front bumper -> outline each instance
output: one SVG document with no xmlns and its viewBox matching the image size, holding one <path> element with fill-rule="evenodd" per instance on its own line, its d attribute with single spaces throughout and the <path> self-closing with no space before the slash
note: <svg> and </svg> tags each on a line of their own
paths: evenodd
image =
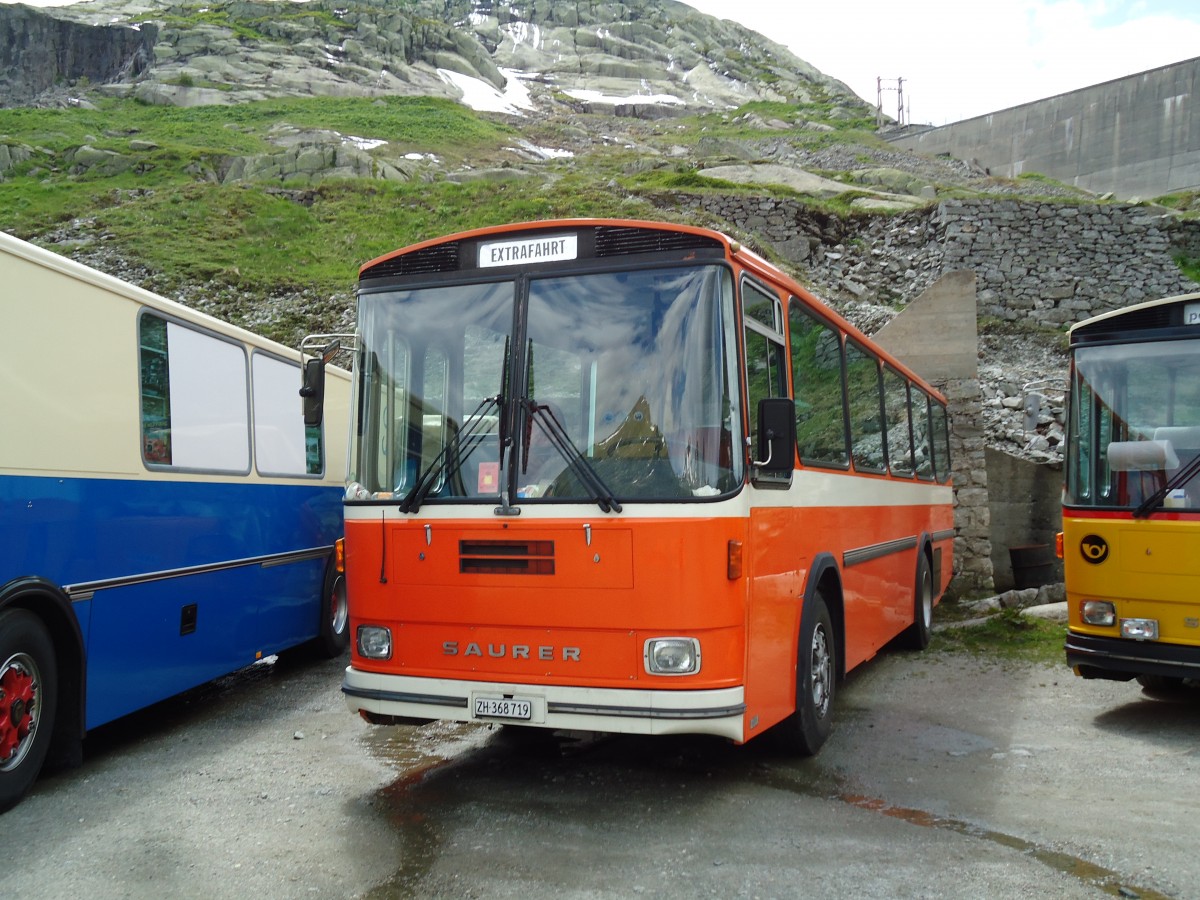
<svg viewBox="0 0 1200 900">
<path fill-rule="evenodd" d="M 1139 641 L 1080 634 L 1069 630 L 1065 645 L 1067 664 L 1084 677 L 1126 680 L 1138 675 L 1152 675 L 1196 679 L 1200 678 L 1200 648 L 1157 641 Z"/>
<path fill-rule="evenodd" d="M 373 722 L 446 720 L 466 722 L 496 722 L 565 730 L 658 735 L 675 734 L 706 734 L 724 737 L 739 743 L 744 740 L 744 687 L 704 690 L 661 690 L 589 688 L 421 678 L 364 672 L 348 666 L 342 687 L 349 708 Z M 476 715 L 476 697 L 507 698 L 529 701 L 531 713 L 527 721 Z"/>
</svg>

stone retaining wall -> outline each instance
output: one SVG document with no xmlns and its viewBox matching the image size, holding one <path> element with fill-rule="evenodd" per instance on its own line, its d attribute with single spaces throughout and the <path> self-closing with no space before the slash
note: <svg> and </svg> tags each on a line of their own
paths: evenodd
<svg viewBox="0 0 1200 900">
<path fill-rule="evenodd" d="M 989 199 L 947 200 L 931 208 L 894 215 L 842 218 L 815 212 L 795 200 L 730 195 L 691 197 L 687 203 L 735 226 L 745 238 L 763 241 L 788 262 L 801 267 L 817 294 L 835 305 L 864 300 L 900 308 L 949 271 L 970 269 L 977 273 L 980 316 L 1011 320 L 1029 317 L 1056 328 L 1136 302 L 1200 289 L 1180 273 L 1175 255 L 1200 258 L 1200 221 L 1179 219 L 1161 208 L 1122 204 L 1071 204 Z"/>
<path fill-rule="evenodd" d="M 895 215 L 843 218 L 817 212 L 793 200 L 731 195 L 687 198 L 684 202 L 727 223 L 743 241 L 769 246 L 802 274 L 816 292 L 870 334 L 949 271 L 970 270 L 976 274 L 977 316 L 1010 322 L 1021 320 L 1059 329 L 1100 313 L 1158 297 L 1200 291 L 1200 286 L 1182 276 L 1174 257 L 1200 258 L 1200 222 L 1182 220 L 1159 208 L 1124 204 L 1069 204 L 1003 200 L 947 200 L 934 207 Z M 1008 507 L 1000 512 L 1001 533 L 996 533 L 988 487 L 990 467 L 984 454 L 989 444 L 1008 445 L 1026 460 L 1061 461 L 1061 402 L 1048 397 L 1033 436 L 1019 427 L 1022 385 L 1011 386 L 965 381 L 940 385 L 953 406 L 956 501 L 956 586 L 959 593 L 987 588 L 996 573 L 1011 581 L 1006 566 L 993 567 L 993 558 L 1022 533 L 1045 539 L 1033 503 L 1027 522 Z M 1024 476 L 1036 481 L 1040 473 L 1032 468 Z"/>
</svg>

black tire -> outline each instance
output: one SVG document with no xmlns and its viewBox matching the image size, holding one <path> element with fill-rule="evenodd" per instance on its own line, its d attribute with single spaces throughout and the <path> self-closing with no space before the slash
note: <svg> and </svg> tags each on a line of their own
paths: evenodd
<svg viewBox="0 0 1200 900">
<path fill-rule="evenodd" d="M 0 613 L 0 758 L 0 814 L 19 803 L 41 771 L 51 742 L 57 708 L 57 669 L 54 648 L 47 629 L 34 614 L 22 609 L 13 609 Z"/>
<path fill-rule="evenodd" d="M 916 650 L 923 650 L 930 644 L 932 629 L 933 601 L 932 576 L 928 559 L 921 551 L 918 555 L 918 563 L 915 583 L 913 607 L 914 619 L 912 623 L 900 636 L 900 644 L 904 647 Z"/>
<path fill-rule="evenodd" d="M 348 601 L 344 576 L 331 563 L 323 585 L 320 627 L 314 648 L 326 658 L 336 658 L 346 651 L 349 644 L 349 622 Z"/>
<path fill-rule="evenodd" d="M 779 735 L 790 750 L 804 756 L 816 755 L 832 731 L 834 703 L 838 670 L 836 638 L 827 604 L 818 592 L 805 603 L 802 615 L 795 676 L 796 710 L 776 727 Z"/>
</svg>

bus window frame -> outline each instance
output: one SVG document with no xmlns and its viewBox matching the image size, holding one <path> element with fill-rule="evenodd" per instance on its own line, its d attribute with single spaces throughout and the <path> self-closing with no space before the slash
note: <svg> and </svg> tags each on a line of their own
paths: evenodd
<svg viewBox="0 0 1200 900">
<path fill-rule="evenodd" d="M 884 416 L 886 453 L 888 473 L 895 478 L 910 480 L 916 477 L 915 444 L 912 423 L 912 386 L 908 378 L 894 366 L 884 361 L 882 368 L 882 383 L 884 398 Z M 889 378 L 897 382 L 897 386 L 904 389 L 903 407 L 905 420 L 904 427 L 908 440 L 907 469 L 897 466 L 892 449 L 892 430 L 888 425 L 887 414 L 888 386 Z"/>
<path fill-rule="evenodd" d="M 247 477 L 256 471 L 253 445 L 252 384 L 249 353 L 247 344 L 149 306 L 140 306 L 137 312 L 134 333 L 138 365 L 138 399 L 140 443 L 139 458 L 147 471 L 239 477 Z M 141 381 L 142 351 L 142 330 L 144 322 L 148 317 L 164 322 L 167 327 L 174 325 L 196 335 L 210 339 L 238 350 L 242 357 L 243 407 L 245 412 L 246 466 L 241 468 L 221 468 L 210 466 L 187 466 L 170 463 L 158 463 L 147 459 L 145 451 L 145 402 L 144 386 Z M 170 383 L 170 352 L 169 341 L 165 352 L 167 363 L 167 388 L 169 393 Z"/>
<path fill-rule="evenodd" d="M 753 449 L 758 446 L 759 400 L 773 398 L 792 399 L 790 363 L 790 355 L 783 323 L 783 302 L 777 290 L 769 283 L 754 277 L 749 272 L 742 272 L 738 282 L 737 294 L 740 325 L 739 351 L 742 355 L 740 368 L 742 384 L 740 389 L 743 395 L 747 474 L 751 474 L 756 467 L 752 465 Z M 748 332 L 753 332 L 767 342 L 768 366 L 778 362 L 778 370 L 767 372 L 769 393 L 761 397 L 752 397 Z M 773 325 L 769 326 L 747 314 L 746 293 L 747 289 L 759 292 L 771 304 Z M 793 468 L 796 453 L 793 440 Z M 776 377 L 781 378 L 782 384 L 776 383 Z M 783 393 L 773 393 L 780 388 Z"/>
<path fill-rule="evenodd" d="M 788 349 L 792 386 L 793 401 L 797 398 L 796 358 L 795 347 L 793 343 L 792 311 L 795 310 L 835 339 L 837 350 L 837 381 L 840 394 L 840 430 L 842 437 L 842 459 L 837 461 L 804 456 L 798 442 L 797 452 L 802 465 L 847 472 L 851 465 L 851 455 L 844 344 L 845 332 L 834 323 L 822 316 L 811 306 L 794 294 L 789 297 L 787 313 L 788 323 Z"/>
<path fill-rule="evenodd" d="M 881 357 L 850 334 L 846 334 L 843 343 L 844 368 L 846 381 L 845 393 L 847 401 L 847 426 L 849 431 L 852 470 L 859 473 L 885 476 L 888 472 L 888 455 Z M 860 465 L 856 459 L 855 448 L 860 444 L 855 439 L 856 435 L 855 430 L 856 421 L 850 409 L 850 370 L 849 349 L 852 345 L 864 359 L 874 362 L 875 378 L 875 422 L 878 427 L 880 446 L 880 467 Z"/>
</svg>

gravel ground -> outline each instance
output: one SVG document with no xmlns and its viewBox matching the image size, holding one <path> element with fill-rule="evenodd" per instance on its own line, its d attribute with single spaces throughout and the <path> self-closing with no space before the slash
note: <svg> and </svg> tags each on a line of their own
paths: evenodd
<svg viewBox="0 0 1200 900">
<path fill-rule="evenodd" d="M 1200 690 L 1169 698 L 1146 695 L 1133 684 L 1082 681 L 1061 665 L 1027 664 L 932 650 L 925 653 L 887 653 L 853 675 L 838 699 L 838 725 L 819 758 L 796 761 L 764 739 L 739 748 L 714 739 L 563 735 L 530 742 L 484 727 L 438 724 L 422 727 L 369 727 L 346 711 L 339 689 L 344 660 L 257 666 L 92 733 L 81 768 L 44 778 L 2 821 L 10 841 L 0 895 L 35 900 L 66 898 L 298 898 L 519 897 L 523 900 L 678 896 L 751 897 L 1099 898 L 1113 895 L 1200 900 L 1200 866 L 1194 854 L 1194 800 L 1187 788 L 1200 774 Z"/>
</svg>

